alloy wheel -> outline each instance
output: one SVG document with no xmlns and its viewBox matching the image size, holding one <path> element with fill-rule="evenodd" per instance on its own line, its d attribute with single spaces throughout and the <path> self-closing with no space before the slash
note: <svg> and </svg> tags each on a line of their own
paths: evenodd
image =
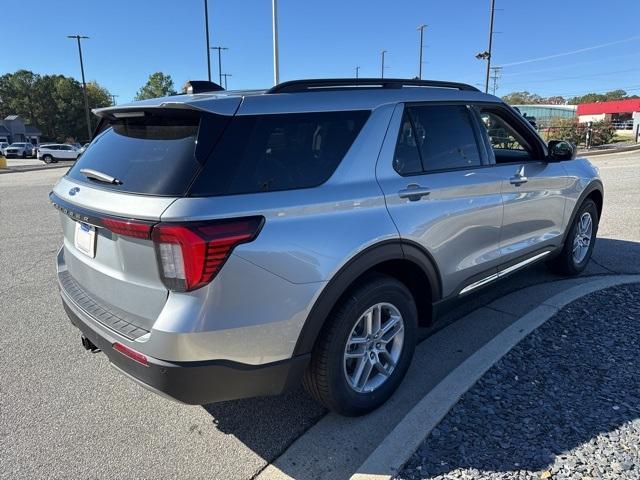
<svg viewBox="0 0 640 480">
<path fill-rule="evenodd" d="M 576 225 L 576 232 L 573 243 L 573 248 L 572 253 L 574 262 L 577 264 L 583 262 L 587 255 L 591 241 L 593 230 L 593 224 L 591 214 L 588 212 L 584 212 L 580 217 Z"/>
<path fill-rule="evenodd" d="M 404 344 L 404 322 L 401 314 L 395 306 L 389 303 L 378 303 L 367 309 L 356 321 L 350 333 L 344 350 L 343 365 L 344 372 L 348 385 L 358 393 L 366 393 L 374 391 L 386 382 L 393 372 L 400 358 Z"/>
</svg>

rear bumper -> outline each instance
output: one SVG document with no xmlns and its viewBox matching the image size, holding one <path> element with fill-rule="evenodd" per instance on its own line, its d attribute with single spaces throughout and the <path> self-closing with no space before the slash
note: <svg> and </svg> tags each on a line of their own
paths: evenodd
<svg viewBox="0 0 640 480">
<path fill-rule="evenodd" d="M 113 343 L 119 340 L 114 334 L 113 338 L 104 328 L 99 330 L 92 327 L 89 321 L 83 320 L 84 313 L 61 291 L 63 305 L 73 325 L 107 356 L 112 366 L 146 388 L 159 394 L 184 403 L 198 405 L 221 401 L 268 395 L 278 395 L 298 385 L 309 360 L 309 355 L 303 355 L 277 362 L 259 365 L 250 365 L 224 360 L 218 360 L 191 362 L 168 362 L 147 356 L 148 365 L 143 365 L 122 354 L 113 348 Z"/>
</svg>

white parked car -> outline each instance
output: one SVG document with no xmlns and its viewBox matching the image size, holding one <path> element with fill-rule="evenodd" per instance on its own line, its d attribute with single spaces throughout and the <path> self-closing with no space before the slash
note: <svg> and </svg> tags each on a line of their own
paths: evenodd
<svg viewBox="0 0 640 480">
<path fill-rule="evenodd" d="M 13 157 L 20 157 L 25 158 L 28 156 L 32 156 L 34 151 L 34 147 L 31 143 L 27 142 L 20 142 L 16 143 L 13 143 L 4 149 L 6 158 Z"/>
<path fill-rule="evenodd" d="M 54 163 L 60 160 L 76 160 L 79 155 L 78 149 L 72 145 L 66 144 L 48 144 L 46 145 L 41 145 L 37 152 L 37 158 L 42 160 L 46 163 Z"/>
<path fill-rule="evenodd" d="M 0 142 L 0 155 L 5 155 L 5 149 L 10 145 L 6 142 Z"/>
</svg>

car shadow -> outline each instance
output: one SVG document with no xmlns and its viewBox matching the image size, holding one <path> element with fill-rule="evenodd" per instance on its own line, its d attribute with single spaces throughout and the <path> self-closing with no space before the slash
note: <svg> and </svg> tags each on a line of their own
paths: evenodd
<svg viewBox="0 0 640 480">
<path fill-rule="evenodd" d="M 290 445 L 323 417 L 327 413 L 300 387 L 293 391 L 280 396 L 255 398 L 210 404 L 202 407 L 211 415 L 215 427 L 221 432 L 234 436 L 267 462 L 272 462 L 286 450 Z M 543 264 L 538 264 L 512 275 L 507 280 L 499 282 L 469 297 L 468 301 L 447 313 L 441 321 L 431 328 L 422 328 L 419 332 L 419 341 L 423 340 L 439 330 L 472 312 L 510 293 L 534 285 L 562 280 L 563 278 L 550 272 Z M 584 276 L 607 275 L 615 273 L 640 273 L 640 243 L 606 239 L 598 239 L 594 253 L 594 260 L 583 274 Z M 408 404 L 407 411 L 413 406 Z"/>
</svg>

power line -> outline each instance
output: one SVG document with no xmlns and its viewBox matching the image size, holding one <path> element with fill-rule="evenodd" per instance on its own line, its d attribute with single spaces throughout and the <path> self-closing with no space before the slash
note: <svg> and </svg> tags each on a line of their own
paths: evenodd
<svg viewBox="0 0 640 480">
<path fill-rule="evenodd" d="M 532 70 L 528 70 L 503 74 L 504 77 L 511 76 L 527 75 L 537 73 L 541 73 L 550 71 L 563 70 L 573 68 L 580 66 L 598 64 L 605 63 L 614 60 L 618 60 L 622 58 L 636 57 L 640 56 L 640 52 L 628 54 L 615 56 L 609 56 L 605 58 L 600 59 L 586 62 L 578 62 L 570 64 L 566 64 L 559 66 L 540 69 Z"/>
<path fill-rule="evenodd" d="M 640 36 L 636 36 L 625 39 L 606 43 L 566 52 L 551 55 L 529 59 L 521 61 L 514 62 L 502 64 L 502 67 L 519 65 L 562 57 L 585 52 L 589 51 L 632 41 L 640 39 Z"/>
<path fill-rule="evenodd" d="M 603 72 L 584 75 L 565 77 L 552 77 L 544 79 L 529 80 L 521 82 L 508 82 L 503 85 L 514 85 L 536 83 L 547 83 L 551 81 L 572 80 L 612 75 L 615 74 L 632 72 L 640 70 L 640 68 L 633 68 L 631 69 L 622 70 L 614 71 L 607 71 Z"/>
</svg>

